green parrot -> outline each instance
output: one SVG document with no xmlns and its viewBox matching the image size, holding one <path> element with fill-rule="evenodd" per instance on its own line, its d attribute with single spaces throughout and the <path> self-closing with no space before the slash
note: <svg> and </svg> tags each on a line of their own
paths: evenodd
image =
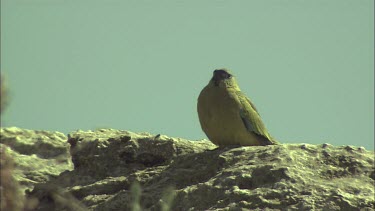
<svg viewBox="0 0 375 211">
<path fill-rule="evenodd" d="M 257 110 L 254 105 L 250 100 L 240 89 L 234 77 L 228 69 L 218 69 L 213 72 L 213 76 L 206 87 L 201 92 L 198 98 L 198 103 L 197 107 L 199 119 L 201 127 L 211 142 L 219 146 L 234 145 L 248 146 L 267 145 L 274 145 L 279 143 L 270 136 Z"/>
</svg>

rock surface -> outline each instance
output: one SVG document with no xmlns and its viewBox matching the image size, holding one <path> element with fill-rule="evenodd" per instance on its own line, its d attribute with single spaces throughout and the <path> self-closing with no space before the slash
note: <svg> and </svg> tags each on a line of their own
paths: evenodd
<svg viewBox="0 0 375 211">
<path fill-rule="evenodd" d="M 13 159 L 14 165 L 13 176 L 20 184 L 22 191 L 28 190 L 32 190 L 35 184 L 44 183 L 57 176 L 62 172 L 66 170 L 72 170 L 73 166 L 71 161 L 71 157 L 69 153 L 69 145 L 67 142 L 67 137 L 63 134 L 59 132 L 38 131 L 22 129 L 14 127 L 8 128 L 0 128 L 0 147 L 2 152 L 6 152 Z"/>
<path fill-rule="evenodd" d="M 74 170 L 62 172 L 58 177 L 51 178 L 45 183 L 38 183 L 28 197 L 38 199 L 38 210 L 237 210 L 375 210 L 374 187 L 375 174 L 374 167 L 374 152 L 351 146 L 336 147 L 328 144 L 317 145 L 301 144 L 285 144 L 269 146 L 235 147 L 218 148 L 209 141 L 191 141 L 159 135 L 155 136 L 147 133 L 136 133 L 107 129 L 94 131 L 78 131 L 70 134 L 68 139 Z"/>
</svg>

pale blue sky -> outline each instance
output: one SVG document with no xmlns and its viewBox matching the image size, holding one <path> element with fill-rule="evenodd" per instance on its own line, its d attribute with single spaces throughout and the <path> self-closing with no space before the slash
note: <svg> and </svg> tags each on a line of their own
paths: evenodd
<svg viewBox="0 0 375 211">
<path fill-rule="evenodd" d="M 244 92 L 253 100 L 271 134 L 282 142 L 365 146 L 368 150 L 374 148 L 374 20 L 374 0 L 241 0 L 227 1 L 213 0 L 199 1 L 91 0 L 1 0 L 1 70 L 8 80 L 12 102 L 2 117 L 2 125 L 33 129 L 54 130 L 66 133 L 79 129 L 86 130 L 104 127 L 140 132 L 144 131 L 195 140 L 206 138 L 200 127 L 196 110 L 196 100 L 200 91 L 208 82 L 215 68 L 226 67 L 232 70 Z"/>
</svg>

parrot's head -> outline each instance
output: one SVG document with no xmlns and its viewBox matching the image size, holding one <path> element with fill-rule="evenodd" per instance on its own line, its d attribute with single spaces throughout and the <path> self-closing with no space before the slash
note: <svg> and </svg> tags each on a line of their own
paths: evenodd
<svg viewBox="0 0 375 211">
<path fill-rule="evenodd" d="M 213 76 L 210 82 L 214 84 L 214 86 L 220 87 L 223 88 L 227 88 L 234 87 L 232 88 L 238 87 L 237 83 L 233 75 L 228 69 L 222 68 L 223 69 L 218 69 L 214 70 L 213 75 Z"/>
</svg>

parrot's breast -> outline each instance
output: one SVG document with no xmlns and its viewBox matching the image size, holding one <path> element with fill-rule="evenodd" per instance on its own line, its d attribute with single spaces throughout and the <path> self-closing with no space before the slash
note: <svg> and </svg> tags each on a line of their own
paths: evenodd
<svg viewBox="0 0 375 211">
<path fill-rule="evenodd" d="M 240 114 L 241 106 L 235 91 L 231 92 L 231 90 L 215 87 L 206 86 L 202 91 L 198 99 L 198 114 L 202 129 L 213 143 L 217 145 L 260 145 L 256 136 L 247 130 L 241 118 Z"/>
</svg>

